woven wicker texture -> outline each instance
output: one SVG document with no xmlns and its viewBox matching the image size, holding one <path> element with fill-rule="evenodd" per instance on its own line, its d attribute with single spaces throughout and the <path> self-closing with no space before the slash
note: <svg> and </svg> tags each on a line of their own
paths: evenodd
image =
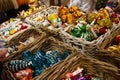
<svg viewBox="0 0 120 80">
<path fill-rule="evenodd" d="M 34 37 L 37 41 L 37 38 L 41 37 L 41 38 L 45 37 L 46 34 L 43 32 L 34 28 L 29 28 L 31 29 L 28 29 L 14 37 L 6 43 L 8 44 L 6 45 L 10 46 L 19 45 L 20 43 L 18 42 L 24 42 L 30 37 Z"/>
<path fill-rule="evenodd" d="M 120 75 L 119 73 L 119 69 L 116 67 L 110 64 L 103 62 L 97 60 L 87 56 L 79 54 L 75 55 L 77 54 L 73 54 L 71 55 L 65 60 L 57 64 L 50 68 L 49 68 L 45 71 L 39 76 L 34 80 L 59 80 L 64 77 L 66 73 L 72 72 L 76 70 L 77 67 L 79 67 L 87 69 L 88 73 L 92 74 L 101 78 L 103 79 L 101 80 L 119 80 Z"/>
<path fill-rule="evenodd" d="M 21 57 L 21 53 L 25 51 L 26 50 L 30 51 L 34 53 L 35 53 L 39 50 L 42 50 L 46 52 L 46 51 L 55 50 L 56 50 L 60 53 L 67 51 L 70 51 L 72 53 L 70 54 L 75 54 L 74 51 L 75 53 L 76 49 L 72 48 L 68 45 L 53 38 L 54 37 L 50 37 L 47 39 L 40 40 L 38 39 L 34 44 L 34 46 L 32 46 L 28 45 L 27 47 L 20 51 L 15 53 L 14 55 L 9 56 L 6 62 L 5 61 L 5 66 L 4 66 L 6 74 L 7 72 L 7 77 L 11 80 L 15 80 L 14 76 L 13 75 L 10 71 L 8 67 L 8 63 L 12 60 L 19 59 Z"/>
<path fill-rule="evenodd" d="M 35 38 L 33 39 L 35 40 L 25 45 L 21 48 L 20 48 L 16 51 L 19 52 L 19 50 L 20 50 L 28 45 L 32 45 L 31 46 L 35 44 L 33 43 L 37 41 L 36 40 L 44 38 L 46 35 L 45 33 L 41 31 L 34 28 L 29 28 L 31 29 L 28 29 L 21 33 L 15 36 L 10 40 L 7 42 L 6 41 L 6 45 L 7 47 L 18 46 L 22 43 L 19 42 L 24 42 L 30 38 L 31 37 Z M 11 55 L 15 53 L 14 51 L 12 54 L 9 55 Z M 6 60 L 7 60 L 7 59 L 6 58 Z"/>
<path fill-rule="evenodd" d="M 119 64 L 120 60 L 120 54 L 118 53 L 110 52 L 105 50 L 102 50 L 98 51 L 92 51 L 94 52 L 91 51 L 92 56 L 91 54 L 90 56 L 99 60 L 102 61 L 109 63 L 119 68 L 120 68 L 120 62 Z"/>
</svg>

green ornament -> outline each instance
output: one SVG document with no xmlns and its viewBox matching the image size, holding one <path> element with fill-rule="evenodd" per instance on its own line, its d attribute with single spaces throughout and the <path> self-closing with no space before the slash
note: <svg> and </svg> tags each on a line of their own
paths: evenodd
<svg viewBox="0 0 120 80">
<path fill-rule="evenodd" d="M 85 33 L 86 31 L 86 26 L 82 25 L 84 26 L 81 26 L 79 27 L 81 31 L 81 32 Z"/>
<path fill-rule="evenodd" d="M 86 35 L 86 38 L 84 38 L 88 41 L 92 41 L 94 38 L 94 36 L 92 32 L 88 32 L 84 35 Z"/>
<path fill-rule="evenodd" d="M 71 35 L 72 35 L 76 37 L 80 37 L 81 33 L 81 30 L 78 28 L 75 27 L 71 29 Z"/>
</svg>

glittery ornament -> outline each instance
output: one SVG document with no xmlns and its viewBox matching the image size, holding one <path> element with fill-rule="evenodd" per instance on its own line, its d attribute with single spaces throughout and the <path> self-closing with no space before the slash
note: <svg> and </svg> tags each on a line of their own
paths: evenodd
<svg viewBox="0 0 120 80">
<path fill-rule="evenodd" d="M 45 57 L 47 60 L 47 64 L 50 66 L 55 65 L 53 64 L 57 63 L 57 59 L 56 61 L 54 57 L 51 53 L 52 53 L 52 51 L 48 51 L 50 52 L 47 52 Z"/>
<path fill-rule="evenodd" d="M 12 72 L 15 72 L 26 68 L 30 66 L 31 64 L 32 66 L 32 62 L 29 62 L 21 60 L 12 60 L 11 62 L 10 60 L 9 67 Z"/>
<path fill-rule="evenodd" d="M 45 52 L 44 54 L 42 51 L 41 51 L 37 52 L 37 53 L 34 58 L 33 65 L 34 67 L 38 66 L 39 67 L 43 67 L 44 63 L 45 61 L 46 63 L 46 60 L 44 56 Z"/>
<path fill-rule="evenodd" d="M 28 51 L 24 51 L 22 54 L 22 58 L 20 59 L 27 61 L 34 61 L 35 55 L 32 53 Z"/>
<path fill-rule="evenodd" d="M 120 35 L 116 36 L 116 41 L 119 45 L 120 43 Z"/>
<path fill-rule="evenodd" d="M 11 35 L 15 34 L 16 31 L 14 30 L 10 30 L 9 34 Z"/>
<path fill-rule="evenodd" d="M 34 71 L 33 76 L 37 76 L 41 74 L 43 72 L 44 68 L 42 67 L 35 67 Z"/>
<path fill-rule="evenodd" d="M 14 73 L 14 77 L 18 80 L 32 80 L 32 73 L 33 71 L 32 70 L 27 68 L 26 70 L 21 70 L 16 73 Z"/>
<path fill-rule="evenodd" d="M 88 41 L 92 41 L 94 38 L 94 36 L 92 32 L 89 32 L 85 33 L 85 39 Z"/>
<path fill-rule="evenodd" d="M 73 27 L 75 28 L 72 28 L 70 33 L 74 36 L 76 37 L 80 37 L 81 33 L 81 30 L 79 28 Z"/>
<path fill-rule="evenodd" d="M 85 34 L 86 30 L 86 26 L 80 23 L 78 25 L 77 23 L 77 27 L 82 31 L 80 32 L 84 32 Z"/>
<path fill-rule="evenodd" d="M 27 28 L 29 26 L 23 25 L 22 24 L 20 30 L 23 30 Z"/>
<path fill-rule="evenodd" d="M 101 35 L 106 33 L 106 29 L 107 28 L 103 27 L 99 29 L 99 34 L 101 34 Z"/>
</svg>

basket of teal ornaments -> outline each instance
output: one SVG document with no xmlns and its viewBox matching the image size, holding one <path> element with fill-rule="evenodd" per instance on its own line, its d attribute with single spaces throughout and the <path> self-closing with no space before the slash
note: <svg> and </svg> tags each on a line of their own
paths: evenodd
<svg viewBox="0 0 120 80">
<path fill-rule="evenodd" d="M 54 37 L 50 37 L 47 39 L 43 39 L 41 42 L 40 40 L 36 41 L 34 46 L 29 47 L 18 52 L 14 55 L 7 57 L 9 58 L 5 63 L 5 67 L 4 65 L 5 71 L 7 74 L 8 79 L 12 79 L 13 80 L 18 79 L 18 80 L 26 78 L 30 80 L 34 79 L 35 78 L 43 72 L 47 70 L 46 69 L 49 67 L 52 68 L 52 66 L 57 64 L 58 63 L 59 63 L 66 58 L 71 54 L 75 54 L 76 50 L 77 49 L 72 48 L 68 45 L 53 38 Z"/>
</svg>

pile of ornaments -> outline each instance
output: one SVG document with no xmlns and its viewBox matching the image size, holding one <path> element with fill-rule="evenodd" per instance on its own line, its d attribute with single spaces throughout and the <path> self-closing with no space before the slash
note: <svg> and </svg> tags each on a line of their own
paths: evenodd
<svg viewBox="0 0 120 80">
<path fill-rule="evenodd" d="M 75 72 L 67 73 L 64 78 L 60 79 L 63 80 L 103 80 L 99 78 L 94 76 L 87 73 L 87 70 L 86 70 L 82 68 L 78 67 L 77 70 L 73 71 Z"/>
<path fill-rule="evenodd" d="M 75 6 L 71 6 L 70 8 L 66 8 L 66 7 L 61 6 L 58 8 L 58 12 L 56 13 L 50 14 L 48 15 L 46 20 L 42 23 L 44 27 L 45 26 L 48 26 L 49 29 L 56 29 L 54 28 L 58 29 L 67 27 L 68 24 L 73 24 L 74 21 L 83 15 L 85 14 L 79 9 L 79 8 Z"/>
<path fill-rule="evenodd" d="M 31 26 L 27 24 L 20 21 L 14 24 L 11 24 L 0 28 L 0 40 L 4 40 L 7 41 L 10 36 L 14 35 L 19 32 L 19 33 L 24 30 L 26 30 L 26 29 L 31 27 Z"/>
<path fill-rule="evenodd" d="M 67 51 L 66 52 L 60 53 L 57 51 L 50 51 L 44 52 L 40 50 L 41 51 L 39 51 L 35 54 L 31 53 L 33 52 L 26 51 L 22 53 L 22 55 L 21 60 L 12 60 L 10 61 L 8 66 L 9 66 L 10 71 L 14 74 L 14 77 L 18 80 L 23 80 L 24 77 L 22 77 L 27 75 L 27 77 L 29 76 L 26 74 L 29 74 L 25 71 L 28 71 L 25 69 L 30 69 L 29 72 L 30 70 L 30 75 L 32 71 L 32 76 L 34 77 L 39 75 L 47 68 L 64 59 L 71 53 Z M 18 74 L 20 75 L 17 75 Z"/>
<path fill-rule="evenodd" d="M 109 9 L 105 8 L 101 8 L 98 12 L 94 12 L 86 14 L 81 11 L 78 7 L 72 6 L 69 8 L 67 8 L 62 6 L 58 8 L 58 13 L 54 14 L 50 14 L 42 24 L 44 25 L 42 26 L 46 26 L 50 29 L 54 29 L 52 30 L 58 29 L 62 29 L 67 32 L 73 36 L 75 36 L 75 37 L 84 39 L 88 41 L 91 41 L 106 33 L 109 28 L 110 30 L 113 26 L 114 25 L 112 24 L 117 25 L 120 23 L 120 20 L 118 16 L 114 11 L 110 11 Z"/>
<path fill-rule="evenodd" d="M 96 12 L 90 13 L 85 17 L 86 16 L 82 16 L 76 21 L 78 22 L 74 23 L 71 27 L 70 25 L 66 31 L 67 32 L 72 35 L 79 38 L 82 38 L 88 41 L 91 41 L 97 38 L 101 35 L 105 34 L 107 31 L 107 30 L 112 28 L 113 26 L 113 24 L 118 25 L 120 22 L 120 20 L 117 14 L 113 12 L 111 13 L 105 8 L 100 9 L 96 14 Z"/>
</svg>

